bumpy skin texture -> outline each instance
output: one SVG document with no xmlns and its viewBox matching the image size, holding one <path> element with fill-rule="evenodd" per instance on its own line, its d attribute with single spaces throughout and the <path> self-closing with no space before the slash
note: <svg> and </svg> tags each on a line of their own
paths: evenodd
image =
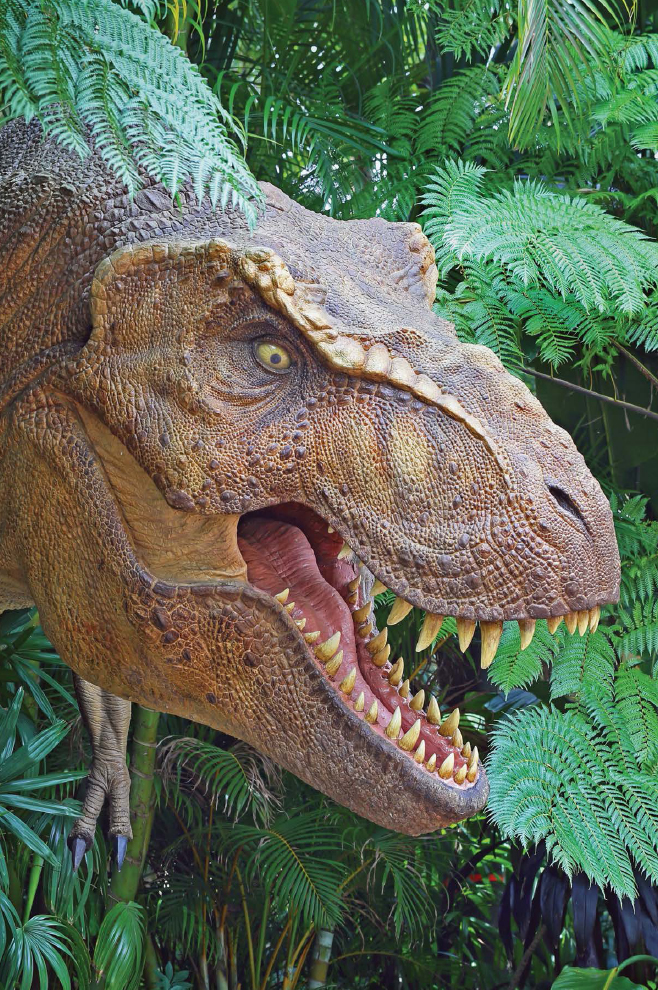
<svg viewBox="0 0 658 990">
<path fill-rule="evenodd" d="M 83 163 L 41 138 L 37 127 L 16 123 L 0 129 L 0 409 L 0 608 L 37 603 L 44 628 L 66 662 L 83 678 L 116 696 L 204 722 L 246 740 L 331 796 L 376 821 L 415 834 L 458 820 L 482 807 L 488 788 L 483 770 L 463 787 L 442 780 L 370 727 L 325 675 L 293 619 L 280 603 L 250 582 L 235 538 L 242 514 L 289 502 L 310 508 L 348 542 L 368 570 L 403 599 L 432 613 L 486 621 L 537 619 L 590 609 L 618 598 L 619 564 L 608 504 L 567 434 L 552 423 L 531 393 L 486 348 L 461 344 L 452 327 L 431 314 L 436 276 L 431 248 L 417 225 L 374 220 L 339 222 L 309 212 L 266 185 L 267 209 L 254 235 L 235 213 L 218 214 L 186 193 L 175 207 L 162 189 L 148 186 L 131 201 L 95 155 Z M 266 338 L 292 354 L 292 368 L 278 374 L 254 361 L 254 346 Z M 415 716 L 404 708 L 403 732 Z"/>
</svg>

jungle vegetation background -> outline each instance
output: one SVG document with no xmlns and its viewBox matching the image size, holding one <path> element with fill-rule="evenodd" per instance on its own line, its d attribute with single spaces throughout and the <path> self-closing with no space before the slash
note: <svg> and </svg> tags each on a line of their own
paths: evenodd
<svg viewBox="0 0 658 990">
<path fill-rule="evenodd" d="M 140 183 L 138 166 L 158 175 L 172 191 L 188 178 L 220 204 L 232 200 L 254 218 L 258 194 L 253 178 L 271 180 L 308 207 L 341 218 L 419 219 L 436 247 L 440 278 L 436 306 L 465 339 L 486 343 L 535 390 L 553 418 L 571 433 L 611 501 L 622 555 L 622 602 L 605 610 L 597 633 L 548 635 L 543 621 L 525 652 L 510 624 L 488 678 L 479 672 L 477 636 L 464 661 L 448 620 L 431 650 L 415 654 L 418 614 L 392 630 L 414 688 L 433 693 L 446 711 L 459 704 L 465 733 L 486 758 L 493 790 L 488 814 L 416 841 L 374 827 L 325 799 L 238 742 L 184 720 L 135 708 L 130 747 L 134 836 L 122 874 L 114 872 L 101 831 L 77 874 L 72 873 L 65 842 L 84 784 L 88 753 L 68 670 L 61 664 L 32 613 L 8 612 L 0 621 L 0 987 L 263 989 L 316 987 L 375 988 L 655 988 L 658 950 L 658 509 L 658 305 L 658 25 L 650 3 L 628 8 L 599 0 L 173 0 L 6 0 L 0 12 L 0 84 L 4 117 L 38 115 L 47 130 L 85 155 L 87 126 L 131 189 Z M 384 596 L 377 603 L 380 625 L 392 603 Z"/>
</svg>

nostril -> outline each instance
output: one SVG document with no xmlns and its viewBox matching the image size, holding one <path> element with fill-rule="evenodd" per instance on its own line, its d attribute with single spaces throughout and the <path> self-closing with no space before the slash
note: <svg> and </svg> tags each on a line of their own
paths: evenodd
<svg viewBox="0 0 658 990">
<path fill-rule="evenodd" d="M 572 499 L 564 490 L 557 486 L 552 484 L 547 484 L 547 488 L 559 507 L 570 515 L 586 529 L 588 529 L 587 524 L 582 514 Z"/>
</svg>

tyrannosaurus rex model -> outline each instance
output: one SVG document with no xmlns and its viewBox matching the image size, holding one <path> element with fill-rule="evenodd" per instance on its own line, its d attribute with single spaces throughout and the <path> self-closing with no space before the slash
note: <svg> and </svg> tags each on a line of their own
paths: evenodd
<svg viewBox="0 0 658 990">
<path fill-rule="evenodd" d="M 84 162 L 41 136 L 38 126 L 13 123 L 0 130 L 0 465 L 0 608 L 37 605 L 45 632 L 73 671 L 94 754 L 83 812 L 72 833 L 75 860 L 89 847 L 103 800 L 110 799 L 110 830 L 120 846 L 130 834 L 125 744 L 131 701 L 206 723 L 250 743 L 322 791 L 376 822 L 413 835 L 432 830 L 481 810 L 488 794 L 486 776 L 458 727 L 459 712 L 442 716 L 435 701 L 414 697 L 373 618 L 372 596 L 385 585 L 398 595 L 389 624 L 416 607 L 426 611 L 421 646 L 434 640 L 444 615 L 456 616 L 463 650 L 480 621 L 483 667 L 494 658 L 504 619 L 518 621 L 526 644 L 538 620 L 595 626 L 601 605 L 618 597 L 619 563 L 608 504 L 567 434 L 553 424 L 532 394 L 486 348 L 459 343 L 452 327 L 431 313 L 437 275 L 431 247 L 417 224 L 370 220 L 343 222 L 313 214 L 266 185 L 267 208 L 253 235 L 237 212 L 216 212 L 185 194 L 175 206 L 159 186 L 146 186 L 132 201 L 95 154 Z"/>
</svg>

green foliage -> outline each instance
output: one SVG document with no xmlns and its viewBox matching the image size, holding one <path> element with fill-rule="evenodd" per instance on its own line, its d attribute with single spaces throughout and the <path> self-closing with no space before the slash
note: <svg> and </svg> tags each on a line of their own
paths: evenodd
<svg viewBox="0 0 658 990">
<path fill-rule="evenodd" d="M 340 908 L 340 886 L 347 873 L 345 865 L 337 861 L 342 845 L 342 831 L 332 819 L 321 812 L 297 813 L 294 818 L 282 817 L 266 829 L 240 823 L 233 824 L 224 834 L 227 855 L 239 848 L 246 854 L 246 877 L 254 884 L 257 879 L 265 884 L 282 911 L 289 902 L 294 902 L 305 926 L 312 923 L 322 926 L 337 921 Z"/>
<path fill-rule="evenodd" d="M 602 886 L 610 885 L 617 894 L 635 898 L 634 864 L 655 882 L 658 878 L 658 793 L 655 782 L 658 763 L 657 737 L 650 738 L 658 716 L 658 692 L 645 678 L 622 667 L 615 677 L 614 689 L 595 676 L 596 667 L 569 663 L 580 679 L 575 701 L 567 711 L 539 709 L 516 713 L 497 727 L 489 763 L 491 784 L 491 810 L 499 829 L 529 845 L 544 839 L 554 858 L 570 876 L 580 869 Z"/>
<path fill-rule="evenodd" d="M 239 206 L 253 222 L 260 193 L 242 158 L 243 136 L 198 71 L 162 33 L 129 11 L 108 0 L 7 0 L 0 13 L 0 84 L 7 116 L 38 117 L 45 132 L 84 157 L 88 152 L 88 134 L 110 168 L 120 177 L 132 195 L 141 184 L 139 169 L 160 181 L 174 195 L 186 180 L 192 180 L 198 199 L 208 195 L 214 204 Z M 145 4 L 141 9 L 152 17 L 157 5 Z"/>
<path fill-rule="evenodd" d="M 486 195 L 482 185 L 487 169 L 474 163 L 448 160 L 433 175 L 422 198 L 426 208 L 425 231 L 435 247 L 440 278 L 445 280 L 455 268 L 464 275 L 454 295 L 439 293 L 439 307 L 454 319 L 462 336 L 493 348 L 505 360 L 519 360 L 520 327 L 536 339 L 542 359 L 556 366 L 569 358 L 579 337 L 588 344 L 600 344 L 614 334 L 614 322 L 594 321 L 589 314 L 594 310 L 606 317 L 624 314 L 637 317 L 645 314 L 658 273 L 658 248 L 639 231 L 580 198 L 558 194 L 539 182 L 516 182 L 512 189 Z M 476 314 L 478 306 L 484 314 L 479 320 Z"/>
<path fill-rule="evenodd" d="M 90 985 L 90 964 L 86 946 L 75 928 L 65 922 L 52 917 L 35 915 L 21 926 L 16 915 L 7 950 L 0 962 L 0 985 L 8 988 L 15 985 L 25 990 L 38 986 L 39 990 L 48 990 L 52 985 L 49 976 L 49 969 L 53 972 L 63 990 L 72 990 L 73 984 L 70 977 L 68 963 L 72 963 L 76 973 L 79 990 L 86 990 Z"/>
<path fill-rule="evenodd" d="M 569 966 L 565 967 L 558 978 L 552 985 L 551 990 L 646 990 L 645 984 L 640 985 L 629 978 L 616 975 L 627 966 L 625 965 L 634 963 L 637 959 L 633 957 L 622 966 L 615 967 L 611 970 L 600 970 L 591 968 L 583 969 L 578 969 Z M 643 960 L 658 961 L 649 957 L 637 957 Z"/>
<path fill-rule="evenodd" d="M 19 719 L 24 692 L 22 688 L 16 692 L 8 709 L 0 718 L 0 815 L 4 836 L 0 834 L 0 886 L 9 882 L 3 838 L 9 833 L 42 858 L 52 863 L 56 862 L 52 852 L 34 828 L 42 815 L 77 814 L 73 807 L 63 808 L 59 801 L 48 800 L 35 796 L 35 792 L 80 779 L 85 772 L 38 773 L 39 763 L 63 740 L 70 728 L 64 721 L 58 721 L 36 734 L 29 722 L 19 727 Z M 16 747 L 16 734 L 22 732 L 25 737 L 24 744 Z M 26 820 L 18 815 L 21 811 L 30 813 Z"/>
<path fill-rule="evenodd" d="M 106 990 L 134 990 L 139 985 L 141 973 L 144 936 L 144 912 L 141 906 L 133 902 L 115 904 L 106 914 L 99 930 L 94 953 L 94 966 L 97 981 L 101 981 Z"/>
</svg>

